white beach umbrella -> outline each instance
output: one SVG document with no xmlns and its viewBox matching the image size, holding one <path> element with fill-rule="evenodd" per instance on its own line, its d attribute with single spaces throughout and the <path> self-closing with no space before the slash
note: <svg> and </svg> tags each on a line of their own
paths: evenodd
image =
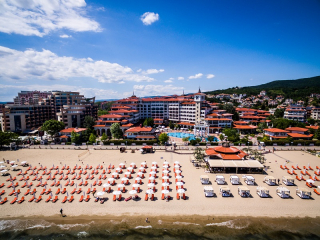
<svg viewBox="0 0 320 240">
<path fill-rule="evenodd" d="M 137 188 L 141 186 L 138 184 L 135 184 L 131 185 L 135 188 Z"/>
<path fill-rule="evenodd" d="M 99 192 L 97 192 L 97 196 L 102 196 L 106 193 L 102 191 L 101 191 Z"/>
<path fill-rule="evenodd" d="M 120 184 L 116 185 L 120 188 L 122 188 L 126 186 L 123 184 Z"/>
<path fill-rule="evenodd" d="M 169 186 L 170 184 L 166 182 L 161 184 L 163 185 L 161 186 Z"/>
<path fill-rule="evenodd" d="M 150 187 L 154 187 L 156 185 L 154 183 L 150 183 L 146 186 Z"/>
<path fill-rule="evenodd" d="M 178 168 L 179 170 L 180 166 L 179 165 L 175 165 L 174 168 Z"/>
<path fill-rule="evenodd" d="M 156 178 L 152 176 L 148 178 L 151 180 L 154 180 Z"/>
<path fill-rule="evenodd" d="M 175 177 L 177 178 L 175 179 L 181 179 L 183 177 L 179 175 Z"/>
<path fill-rule="evenodd" d="M 152 162 L 152 164 L 157 164 L 157 162 Z"/>
<path fill-rule="evenodd" d="M 181 188 L 182 189 L 178 189 L 177 192 L 180 193 L 185 193 L 185 190 Z"/>
<path fill-rule="evenodd" d="M 142 179 L 140 177 L 136 177 L 135 180 L 139 180 L 138 181 Z"/>
<path fill-rule="evenodd" d="M 133 195 L 138 193 L 137 192 L 136 190 L 132 190 L 128 192 L 130 193 L 129 194 Z"/>
<path fill-rule="evenodd" d="M 5 170 L 1 170 L 1 173 L 4 173 L 8 171 L 7 169 L 3 169 Z"/>
<path fill-rule="evenodd" d="M 306 180 L 306 182 L 311 183 L 312 183 L 313 185 L 314 181 L 315 180 L 310 179 Z"/>
<path fill-rule="evenodd" d="M 167 194 L 169 193 L 169 190 L 162 190 L 162 193 Z"/>
<path fill-rule="evenodd" d="M 147 163 L 146 162 L 142 162 L 141 165 L 146 165 Z"/>
<path fill-rule="evenodd" d="M 154 174 L 153 175 L 157 173 L 155 171 L 151 171 L 150 174 Z"/>
<path fill-rule="evenodd" d="M 175 173 L 181 173 L 181 170 L 176 170 Z"/>
<path fill-rule="evenodd" d="M 142 170 L 146 169 L 143 167 L 138 168 L 141 170 Z"/>
<path fill-rule="evenodd" d="M 21 162 L 21 164 L 26 164 L 27 162 L 28 161 L 25 161 Z"/>
<path fill-rule="evenodd" d="M 162 172 L 166 174 L 170 172 L 168 170 L 164 170 L 164 171 Z"/>
<path fill-rule="evenodd" d="M 181 186 L 184 184 L 181 182 L 177 182 L 176 185 Z"/>
<path fill-rule="evenodd" d="M 101 186 L 105 187 L 109 187 L 112 186 L 108 183 L 105 183 Z"/>
<path fill-rule="evenodd" d="M 113 191 L 114 196 L 115 195 L 117 195 L 121 194 L 121 191 Z"/>
<path fill-rule="evenodd" d="M 125 181 L 129 180 L 128 179 L 127 177 L 124 177 L 120 180 Z"/>
<path fill-rule="evenodd" d="M 179 161 L 176 161 L 173 163 L 178 164 L 179 164 Z"/>
<path fill-rule="evenodd" d="M 153 194 L 155 192 L 151 189 L 149 189 L 145 191 L 147 192 L 145 193 L 149 194 Z"/>
<path fill-rule="evenodd" d="M 136 165 L 133 161 L 130 165 L 131 166 L 135 166 Z"/>
<path fill-rule="evenodd" d="M 14 161 L 10 161 L 10 164 L 14 164 L 16 162 Z"/>
<path fill-rule="evenodd" d="M 4 164 L 3 160 L 2 162 L 1 160 L 0 164 Z"/>
<path fill-rule="evenodd" d="M 142 172 L 137 172 L 139 173 L 136 175 L 141 176 L 144 174 Z"/>
<path fill-rule="evenodd" d="M 113 182 L 114 180 L 114 178 L 108 178 L 108 181 Z"/>
<path fill-rule="evenodd" d="M 133 169 L 133 167 L 129 167 L 126 169 L 132 171 Z"/>
<path fill-rule="evenodd" d="M 6 168 L 6 166 L 2 165 L 1 164 L 0 168 Z"/>
<path fill-rule="evenodd" d="M 155 169 L 154 170 L 158 168 L 156 166 L 152 166 L 151 169 Z"/>
<path fill-rule="evenodd" d="M 169 177 L 167 176 L 165 176 L 161 178 L 165 179 L 169 179 Z"/>
<path fill-rule="evenodd" d="M 119 168 L 114 169 L 117 171 L 120 171 L 122 169 L 118 167 Z"/>
</svg>

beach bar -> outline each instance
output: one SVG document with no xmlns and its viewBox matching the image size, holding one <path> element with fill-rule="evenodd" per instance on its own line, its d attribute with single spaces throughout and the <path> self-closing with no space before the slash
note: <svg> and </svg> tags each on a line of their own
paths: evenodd
<svg viewBox="0 0 320 240">
<path fill-rule="evenodd" d="M 259 161 L 255 160 L 247 160 L 246 158 L 247 154 L 238 148 L 229 146 L 229 143 L 223 143 L 223 145 L 221 146 L 206 149 L 206 154 L 205 161 L 211 172 L 218 173 L 263 173 L 263 169 L 264 167 Z"/>
</svg>

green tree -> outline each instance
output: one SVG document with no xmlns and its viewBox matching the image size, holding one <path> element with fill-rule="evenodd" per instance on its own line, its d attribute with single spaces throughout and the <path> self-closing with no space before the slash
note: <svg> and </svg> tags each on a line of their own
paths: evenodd
<svg viewBox="0 0 320 240">
<path fill-rule="evenodd" d="M 97 116 L 105 115 L 109 113 L 107 110 L 105 110 L 99 109 L 97 114 L 99 115 Z"/>
<path fill-rule="evenodd" d="M 285 109 L 281 109 L 277 108 L 275 111 L 274 116 L 277 118 L 283 118 Z"/>
<path fill-rule="evenodd" d="M 85 128 L 90 129 L 92 130 L 94 125 L 95 125 L 95 119 L 91 116 L 85 116 L 84 122 L 83 125 Z"/>
<path fill-rule="evenodd" d="M 77 132 L 72 131 L 71 136 L 71 142 L 77 144 L 79 144 L 81 139 L 80 134 L 76 133 Z"/>
<path fill-rule="evenodd" d="M 311 118 L 308 118 L 307 121 L 309 124 L 314 125 L 316 122 L 316 120 Z"/>
<path fill-rule="evenodd" d="M 205 153 L 204 154 L 204 149 L 203 149 L 199 147 L 197 147 L 194 151 L 193 156 L 194 154 L 195 159 L 201 163 L 205 162 L 204 161 Z"/>
<path fill-rule="evenodd" d="M 320 128 L 318 128 L 315 133 L 314 138 L 318 139 L 319 141 L 320 139 Z"/>
<path fill-rule="evenodd" d="M 113 138 L 118 139 L 123 137 L 123 134 L 119 123 L 113 123 L 110 128 L 111 133 Z"/>
<path fill-rule="evenodd" d="M 209 136 L 208 135 L 207 140 L 210 142 L 214 141 L 214 136 Z"/>
<path fill-rule="evenodd" d="M 92 143 L 94 143 L 96 140 L 96 136 L 92 133 L 91 133 L 89 138 L 89 142 Z"/>
<path fill-rule="evenodd" d="M 41 130 L 45 131 L 50 135 L 53 137 L 58 133 L 65 128 L 65 124 L 62 122 L 52 119 L 44 122 L 41 128 Z"/>
<path fill-rule="evenodd" d="M 236 129 L 230 128 L 225 128 L 223 131 L 223 133 L 227 136 L 229 141 L 234 142 L 239 141 L 240 139 L 240 137 Z"/>
<path fill-rule="evenodd" d="M 144 122 L 143 121 L 143 126 L 148 126 L 153 127 L 154 126 L 154 122 L 153 118 L 146 118 Z"/>
<path fill-rule="evenodd" d="M 170 120 L 169 125 L 170 129 L 174 129 L 174 125 Z"/>
<path fill-rule="evenodd" d="M 189 141 L 189 137 L 184 137 L 183 136 L 182 141 L 187 142 Z"/>
<path fill-rule="evenodd" d="M 165 143 L 169 140 L 169 136 L 165 133 L 161 133 L 159 136 L 158 141 L 159 139 L 160 144 L 164 144 Z"/>
<path fill-rule="evenodd" d="M 3 145 L 10 145 L 11 142 L 17 142 L 18 140 L 18 134 L 11 132 L 4 132 L 0 131 L 0 145 L 2 149 Z"/>
<path fill-rule="evenodd" d="M 101 137 L 101 141 L 103 141 L 107 140 L 107 136 L 105 132 L 104 132 Z"/>
<path fill-rule="evenodd" d="M 266 129 L 268 127 L 266 123 L 267 122 L 262 122 L 258 124 L 258 128 L 260 131 L 261 132 L 264 130 L 262 129 Z"/>
<path fill-rule="evenodd" d="M 219 139 L 222 141 L 224 141 L 225 137 L 223 134 L 220 134 Z"/>
</svg>

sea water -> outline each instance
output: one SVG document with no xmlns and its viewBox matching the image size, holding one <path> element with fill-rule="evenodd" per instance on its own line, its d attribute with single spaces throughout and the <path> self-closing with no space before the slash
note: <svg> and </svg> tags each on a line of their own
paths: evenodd
<svg viewBox="0 0 320 240">
<path fill-rule="evenodd" d="M 173 220 L 167 221 L 165 217 L 155 220 L 151 218 L 149 223 L 126 218 L 113 220 L 107 219 L 90 220 L 68 223 L 55 223 L 48 220 L 39 219 L 9 220 L 0 220 L 0 239 L 66 239 L 64 240 L 73 239 L 320 239 L 320 219 L 318 218 L 250 218 L 214 219 L 209 218 L 205 221 L 197 221 L 197 219 L 185 221 L 177 221 Z"/>
</svg>

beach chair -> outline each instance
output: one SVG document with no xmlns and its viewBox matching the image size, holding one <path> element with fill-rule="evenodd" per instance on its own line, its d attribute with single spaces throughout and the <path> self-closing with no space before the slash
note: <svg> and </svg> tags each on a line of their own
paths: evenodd
<svg viewBox="0 0 320 240">
<path fill-rule="evenodd" d="M 64 188 L 62 192 L 61 190 L 61 194 L 65 194 L 66 192 L 66 188 Z"/>
<path fill-rule="evenodd" d="M 30 189 L 28 189 L 26 193 L 23 195 L 27 196 L 30 192 Z"/>
<path fill-rule="evenodd" d="M 84 198 L 84 196 L 82 194 L 79 200 L 79 202 L 82 202 Z"/>
<path fill-rule="evenodd" d="M 62 179 L 66 181 L 67 179 L 68 181 L 68 176 L 67 175 Z"/>
<path fill-rule="evenodd" d="M 106 174 L 106 171 L 104 170 L 103 169 L 102 174 Z"/>
<path fill-rule="evenodd" d="M 16 175 L 19 176 L 22 174 L 22 170 L 20 170 L 20 172 Z"/>
<path fill-rule="evenodd" d="M 74 185 L 74 181 L 73 180 L 70 184 L 70 186 L 73 186 Z"/>
<path fill-rule="evenodd" d="M 58 188 L 55 194 L 56 195 L 58 195 L 60 192 L 60 188 Z"/>
<path fill-rule="evenodd" d="M 87 194 L 90 194 L 91 191 L 90 187 L 87 191 Z"/>
<path fill-rule="evenodd" d="M 50 195 L 45 201 L 45 202 L 49 202 L 50 201 L 52 197 Z"/>
<path fill-rule="evenodd" d="M 85 200 L 87 203 L 90 199 L 90 195 L 87 195 L 87 196 Z"/>
<path fill-rule="evenodd" d="M 13 185 L 13 183 L 12 183 L 8 185 L 7 188 L 11 188 Z"/>
<path fill-rule="evenodd" d="M 176 195 L 177 200 L 181 199 L 180 198 L 180 196 L 178 192 Z"/>
<path fill-rule="evenodd" d="M 151 197 L 151 201 L 154 201 L 154 194 L 152 194 Z"/>
<path fill-rule="evenodd" d="M 11 190 L 13 191 L 7 195 L 10 196 L 11 196 L 15 194 L 15 190 Z"/>
<path fill-rule="evenodd" d="M 79 190 L 75 193 L 79 194 L 83 191 L 82 190 L 80 187 Z"/>
<path fill-rule="evenodd" d="M 186 199 L 186 197 L 184 192 L 182 197 L 185 201 Z"/>
<path fill-rule="evenodd" d="M 6 196 L 3 200 L 3 201 L 0 202 L 1 206 L 2 205 L 7 202 L 7 198 Z"/>
<path fill-rule="evenodd" d="M 119 196 L 117 200 L 120 201 L 122 200 L 122 194 L 119 194 Z"/>
<path fill-rule="evenodd" d="M 312 188 L 312 185 L 310 183 L 306 182 L 306 185 L 310 188 Z"/>
<path fill-rule="evenodd" d="M 83 175 L 86 175 L 87 173 L 86 169 L 83 173 Z"/>
<path fill-rule="evenodd" d="M 24 197 L 23 197 L 17 202 L 20 204 L 24 202 Z"/>
<path fill-rule="evenodd" d="M 300 172 L 302 175 L 306 175 L 306 173 L 305 172 L 301 170 Z"/>
<path fill-rule="evenodd" d="M 80 174 L 79 176 L 75 178 L 78 180 L 82 179 L 81 178 L 81 175 Z"/>
<path fill-rule="evenodd" d="M 64 165 L 61 169 L 61 170 L 65 170 L 65 166 Z"/>
<path fill-rule="evenodd" d="M 47 181 L 42 184 L 40 185 L 43 187 L 47 185 Z"/>
<path fill-rule="evenodd" d="M 88 184 L 87 180 L 86 182 L 85 180 L 84 186 L 87 186 Z"/>
<path fill-rule="evenodd" d="M 96 186 L 96 181 L 94 181 L 93 186 Z"/>
<path fill-rule="evenodd" d="M 81 168 L 80 164 L 78 167 L 78 170 L 82 169 Z"/>
<path fill-rule="evenodd" d="M 281 164 L 280 167 L 282 170 L 285 170 L 285 166 L 284 168 Z"/>
<path fill-rule="evenodd" d="M 74 194 L 76 192 L 76 188 L 74 188 L 71 192 L 71 194 Z"/>
<path fill-rule="evenodd" d="M 148 194 L 145 194 L 145 201 L 148 201 Z"/>
<path fill-rule="evenodd" d="M 293 170 L 292 169 L 292 174 L 297 175 L 297 173 Z"/>
<path fill-rule="evenodd" d="M 60 184 L 60 181 L 58 181 L 55 185 L 57 188 Z"/>
<path fill-rule="evenodd" d="M 320 179 L 316 176 L 313 178 L 317 181 L 320 181 Z"/>
<path fill-rule="evenodd" d="M 90 180 L 93 180 L 94 179 L 94 175 L 91 175 Z"/>
<path fill-rule="evenodd" d="M 102 185 L 102 181 L 99 181 L 98 186 L 101 186 Z"/>
<path fill-rule="evenodd" d="M 113 196 L 113 201 L 116 201 L 116 195 Z"/>
<path fill-rule="evenodd" d="M 56 197 L 51 201 L 54 203 L 58 200 L 58 196 L 54 196 Z"/>
<path fill-rule="evenodd" d="M 74 200 L 74 196 L 71 196 L 72 197 L 68 200 L 70 203 Z"/>
<path fill-rule="evenodd" d="M 2 190 L 0 194 L 2 196 L 5 192 L 5 190 Z"/>
<path fill-rule="evenodd" d="M 296 167 L 292 165 L 291 167 L 295 170 L 297 170 L 297 168 Z"/>
<path fill-rule="evenodd" d="M 62 203 L 64 203 L 68 200 L 66 195 L 62 201 Z"/>
<path fill-rule="evenodd" d="M 105 174 L 103 177 L 103 179 L 104 181 L 107 177 Z"/>
<path fill-rule="evenodd" d="M 98 169 L 97 171 L 96 169 L 95 174 L 98 175 L 99 173 Z"/>
<path fill-rule="evenodd" d="M 10 204 L 14 204 L 17 200 L 17 197 L 15 197 L 10 203 Z"/>
<path fill-rule="evenodd" d="M 41 201 L 42 200 L 42 196 L 40 196 L 34 201 L 37 203 Z"/>
<path fill-rule="evenodd" d="M 112 173 L 111 172 L 111 169 L 108 169 L 107 175 L 108 174 Z"/>
<path fill-rule="evenodd" d="M 90 176 L 88 174 L 85 179 L 88 180 L 89 180 Z"/>
<path fill-rule="evenodd" d="M 77 185 L 82 186 L 83 184 L 83 182 L 81 182 Z"/>
<path fill-rule="evenodd" d="M 26 182 L 20 187 L 24 188 L 27 184 Z"/>
<path fill-rule="evenodd" d="M 91 174 L 92 176 L 95 172 L 93 169 L 91 172 Z"/>
<path fill-rule="evenodd" d="M 37 179 L 36 175 L 32 180 L 32 181 L 36 181 Z"/>
<path fill-rule="evenodd" d="M 50 169 L 46 174 L 46 175 L 50 175 L 51 173 Z"/>
<path fill-rule="evenodd" d="M 35 197 L 33 196 L 27 201 L 30 202 L 34 201 Z"/>
<path fill-rule="evenodd" d="M 42 195 L 46 192 L 46 188 L 45 190 L 44 188 L 40 194 L 41 195 Z"/>
<path fill-rule="evenodd" d="M 320 192 L 316 189 L 314 189 L 314 192 L 318 195 L 320 195 Z"/>
<path fill-rule="evenodd" d="M 5 184 L 3 182 L 0 186 L 0 188 L 4 187 Z"/>
<path fill-rule="evenodd" d="M 18 180 L 21 181 L 25 180 L 24 179 L 24 177 L 22 177 Z M 8 181 L 8 180 L 7 179 L 7 181 Z M 10 180 L 9 179 L 9 181 L 10 181 Z"/>
<path fill-rule="evenodd" d="M 98 178 L 100 181 L 102 178 L 102 176 L 100 174 Z"/>
<path fill-rule="evenodd" d="M 161 199 L 164 200 L 165 198 L 165 194 L 163 192 L 162 195 Z"/>
<path fill-rule="evenodd" d="M 49 186 L 54 187 L 56 183 L 54 182 Z"/>
<path fill-rule="evenodd" d="M 296 178 L 298 181 L 301 181 L 301 177 L 300 179 L 297 175 Z"/>
<path fill-rule="evenodd" d="M 69 182 L 68 182 L 63 186 L 68 186 L 69 184 Z"/>
<path fill-rule="evenodd" d="M 36 193 L 37 191 L 35 187 L 31 193 L 30 191 L 30 196 L 32 193 L 32 195 Z"/>
</svg>

